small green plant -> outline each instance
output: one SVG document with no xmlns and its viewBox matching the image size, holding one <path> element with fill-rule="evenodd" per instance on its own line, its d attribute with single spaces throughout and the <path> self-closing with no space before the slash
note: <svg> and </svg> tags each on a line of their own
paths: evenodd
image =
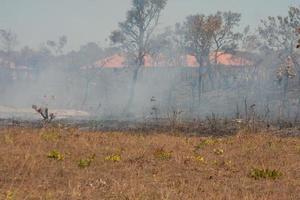
<svg viewBox="0 0 300 200">
<path fill-rule="evenodd" d="M 297 147 L 296 145 L 296 149 L 297 151 L 299 155 L 300 153 L 300 145 L 298 145 Z"/>
<path fill-rule="evenodd" d="M 116 155 L 110 155 L 105 157 L 105 161 L 110 161 L 117 162 L 121 161 L 121 156 L 118 154 L 114 154 Z"/>
<path fill-rule="evenodd" d="M 42 133 L 41 134 L 41 138 L 46 141 L 56 141 L 60 139 L 61 137 L 62 136 L 58 133 L 54 131 L 46 131 Z"/>
<path fill-rule="evenodd" d="M 170 160 L 172 157 L 172 152 L 168 152 L 163 149 L 164 148 L 158 148 L 160 149 L 156 149 L 154 153 L 155 158 L 162 160 Z"/>
<path fill-rule="evenodd" d="M 95 154 L 93 154 L 93 155 L 89 157 L 84 159 L 80 159 L 78 163 L 78 167 L 82 168 L 86 168 L 90 166 L 92 162 L 95 158 Z"/>
<path fill-rule="evenodd" d="M 216 155 L 222 155 L 224 152 L 224 150 L 222 149 L 215 149 L 213 150 Z"/>
<path fill-rule="evenodd" d="M 197 156 L 195 156 L 194 159 L 199 162 L 204 163 L 205 162 L 204 157 L 203 157 L 199 155 Z"/>
<path fill-rule="evenodd" d="M 254 168 L 250 171 L 249 175 L 250 177 L 256 179 L 254 180 L 263 179 L 272 179 L 274 180 L 280 177 L 281 175 L 282 177 L 282 173 L 279 171 L 275 169 L 274 170 L 266 169 Z"/>
<path fill-rule="evenodd" d="M 224 165 L 228 167 L 228 168 L 232 167 L 233 164 L 231 160 L 227 161 L 224 161 Z"/>
<path fill-rule="evenodd" d="M 8 134 L 7 133 L 4 137 L 4 142 L 7 144 L 13 144 L 14 141 L 13 140 L 12 136 Z"/>
<path fill-rule="evenodd" d="M 201 149 L 208 145 L 214 145 L 217 141 L 211 138 L 208 138 L 202 141 L 197 145 L 195 147 L 196 151 L 197 150 Z"/>
<path fill-rule="evenodd" d="M 49 152 L 47 156 L 48 158 L 60 161 L 64 160 L 64 155 L 62 155 L 59 151 L 55 150 L 53 150 Z"/>
<path fill-rule="evenodd" d="M 53 193 L 49 192 L 47 192 L 45 196 L 45 200 L 54 200 L 55 199 Z"/>
<path fill-rule="evenodd" d="M 9 191 L 6 192 L 6 199 L 4 200 L 11 200 L 15 199 L 15 193 L 14 192 L 9 190 Z"/>
</svg>

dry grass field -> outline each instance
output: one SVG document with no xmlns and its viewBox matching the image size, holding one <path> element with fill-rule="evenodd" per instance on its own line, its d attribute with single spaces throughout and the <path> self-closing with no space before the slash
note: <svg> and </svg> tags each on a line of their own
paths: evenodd
<svg viewBox="0 0 300 200">
<path fill-rule="evenodd" d="M 161 132 L 154 132 L 150 134 L 123 132 L 95 132 L 81 131 L 75 128 L 49 128 L 37 129 L 27 128 L 4 128 L 0 130 L 0 199 L 9 200 L 36 200 L 41 199 L 50 200 L 85 199 L 90 200 L 97 199 L 147 199 L 151 200 L 166 199 L 174 200 L 197 199 L 237 199 L 241 200 L 274 199 L 280 200 L 291 199 L 300 199 L 300 137 L 284 137 L 265 132 L 252 133 L 240 132 L 232 136 L 215 137 L 185 136 L 179 133 Z"/>
</svg>

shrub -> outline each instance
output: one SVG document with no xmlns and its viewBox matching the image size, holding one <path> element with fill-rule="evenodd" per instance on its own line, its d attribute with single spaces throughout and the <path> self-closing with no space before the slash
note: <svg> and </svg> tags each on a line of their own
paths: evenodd
<svg viewBox="0 0 300 200">
<path fill-rule="evenodd" d="M 4 140 L 6 144 L 13 144 L 14 141 L 13 140 L 12 136 L 7 134 L 4 136 Z"/>
<path fill-rule="evenodd" d="M 110 161 L 117 162 L 121 161 L 121 156 L 117 154 L 116 155 L 112 155 L 105 157 L 105 161 Z"/>
<path fill-rule="evenodd" d="M 208 145 L 212 145 L 216 143 L 217 141 L 211 138 L 208 138 L 202 141 L 197 145 L 195 147 L 196 150 L 201 149 Z"/>
<path fill-rule="evenodd" d="M 249 174 L 250 177 L 256 179 L 256 180 L 261 179 L 267 179 L 267 178 L 275 180 L 276 179 L 283 175 L 282 174 L 280 171 L 273 169 L 275 170 L 265 169 L 253 168 Z"/>
<path fill-rule="evenodd" d="M 12 191 L 7 191 L 6 194 L 6 199 L 4 200 L 11 200 L 15 199 L 15 193 Z"/>
<path fill-rule="evenodd" d="M 80 168 L 84 168 L 89 167 L 91 163 L 94 159 L 95 158 L 95 154 L 93 154 L 93 155 L 89 157 L 84 159 L 80 159 L 78 163 L 78 165 Z"/>
<path fill-rule="evenodd" d="M 53 150 L 49 152 L 47 156 L 48 158 L 60 161 L 64 160 L 64 156 L 58 151 L 57 150 Z"/>
<path fill-rule="evenodd" d="M 171 152 L 168 152 L 163 149 L 164 148 L 158 148 L 160 149 L 156 149 L 154 153 L 155 158 L 162 160 L 168 160 L 172 158 L 172 156 Z"/>
<path fill-rule="evenodd" d="M 60 139 L 61 137 L 62 136 L 58 133 L 53 131 L 46 131 L 42 133 L 41 134 L 41 138 L 45 140 L 46 141 L 56 141 Z"/>
<path fill-rule="evenodd" d="M 214 153 L 217 155 L 222 155 L 224 152 L 224 150 L 222 149 L 214 149 Z"/>
<path fill-rule="evenodd" d="M 199 162 L 204 163 L 205 162 L 204 157 L 197 155 L 199 156 L 195 156 L 194 159 Z"/>
</svg>

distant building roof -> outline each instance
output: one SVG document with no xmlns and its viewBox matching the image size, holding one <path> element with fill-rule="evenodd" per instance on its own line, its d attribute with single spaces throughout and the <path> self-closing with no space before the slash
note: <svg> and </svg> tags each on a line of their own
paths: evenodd
<svg viewBox="0 0 300 200">
<path fill-rule="evenodd" d="M 225 65 L 236 66 L 247 65 L 251 65 L 250 61 L 241 57 L 226 53 L 218 53 L 217 62 L 218 64 Z M 125 67 L 126 65 L 126 61 L 125 56 L 118 54 L 114 55 L 98 61 L 95 64 L 96 67 L 114 68 L 118 68 Z M 186 55 L 185 64 L 185 66 L 190 67 L 197 67 L 198 63 L 195 57 L 195 56 L 190 55 Z M 152 57 L 148 55 L 146 56 L 145 57 L 145 65 L 146 67 L 157 66 L 157 63 L 154 63 L 152 58 L 150 58 Z M 214 58 L 214 55 L 211 55 L 211 59 L 213 62 Z M 163 62 L 163 60 L 159 62 Z M 158 66 L 162 66 L 164 65 L 160 65 Z"/>
</svg>

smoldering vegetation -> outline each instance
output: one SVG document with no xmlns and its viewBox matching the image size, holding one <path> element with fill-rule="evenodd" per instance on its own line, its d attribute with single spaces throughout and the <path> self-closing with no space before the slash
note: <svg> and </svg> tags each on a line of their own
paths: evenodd
<svg viewBox="0 0 300 200">
<path fill-rule="evenodd" d="M 210 15 L 196 14 L 188 16 L 184 22 L 155 33 L 161 13 L 167 2 L 166 0 L 154 1 L 139 1 L 135 0 L 128 12 L 126 18 L 110 36 L 111 47 L 102 47 L 92 42 L 82 46 L 78 51 L 65 52 L 64 47 L 69 42 L 67 36 L 62 36 L 56 41 L 48 40 L 37 50 L 26 47 L 16 51 L 17 35 L 10 30 L 0 30 L 2 43 L 0 69 L 0 117 L 5 118 L 17 118 L 36 119 L 40 116 L 31 109 L 31 105 L 39 105 L 53 111 L 58 118 L 64 118 L 106 121 L 112 120 L 163 123 L 167 121 L 171 124 L 183 122 L 191 122 L 207 119 L 228 119 L 237 121 L 274 123 L 280 122 L 299 123 L 300 115 L 300 64 L 297 43 L 299 38 L 300 12 L 298 7 L 290 7 L 287 16 L 270 17 L 261 21 L 259 27 L 251 29 L 240 24 L 242 14 L 231 12 L 218 12 Z M 116 57 L 123 61 L 116 64 Z M 140 11 L 148 14 L 138 15 Z"/>
<path fill-rule="evenodd" d="M 264 120 L 276 120 L 283 119 L 293 121 L 299 121 L 299 84 L 297 78 L 289 80 L 286 105 L 283 105 L 284 86 L 276 79 L 276 61 L 266 58 L 265 62 L 257 66 L 226 66 L 218 65 L 214 66 L 215 72 L 213 78 L 203 75 L 201 94 L 199 95 L 197 90 L 198 78 L 198 69 L 189 67 L 145 67 L 140 70 L 136 88 L 136 96 L 129 114 L 125 112 L 126 106 L 129 96 L 132 71 L 128 68 L 113 69 L 109 68 L 72 70 L 55 67 L 50 67 L 41 71 L 13 70 L 2 69 L 2 80 L 6 80 L 2 85 L 1 105 L 8 107 L 25 108 L 34 104 L 47 106 L 51 109 L 66 109 L 88 111 L 90 119 L 105 120 L 157 120 L 174 118 L 185 121 L 197 119 L 204 119 L 208 116 L 215 115 L 221 118 L 249 119 L 254 116 Z M 14 117 L 14 112 L 9 114 Z"/>
</svg>

